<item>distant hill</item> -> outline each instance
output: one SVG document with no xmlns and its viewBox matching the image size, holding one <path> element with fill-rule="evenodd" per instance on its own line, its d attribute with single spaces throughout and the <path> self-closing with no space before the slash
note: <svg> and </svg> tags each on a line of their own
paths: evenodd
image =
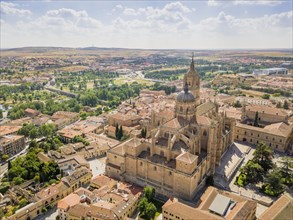
<svg viewBox="0 0 293 220">
<path fill-rule="evenodd" d="M 13 48 L 5 49 L 1 49 L 1 51 L 7 51 L 24 52 L 31 52 L 40 53 L 52 51 L 62 51 L 75 50 L 74 48 L 64 47 L 23 47 L 19 48 Z"/>
<path fill-rule="evenodd" d="M 169 53 L 189 53 L 194 52 L 198 55 L 204 56 L 208 56 L 212 53 L 218 53 L 220 52 L 227 55 L 238 56 L 251 55 L 262 56 L 283 55 L 290 56 L 292 53 L 292 49 L 281 48 L 279 49 L 262 49 L 264 50 L 258 49 L 217 49 L 213 50 L 209 49 L 205 50 L 201 49 L 200 50 L 184 49 L 144 49 L 132 48 L 98 47 L 80 47 L 76 48 L 70 47 L 22 47 L 20 48 L 12 48 L 0 49 L 0 51 L 7 52 L 14 52 L 23 54 L 26 53 L 38 53 L 63 52 L 61 51 L 68 52 L 77 52 L 79 51 L 83 53 L 94 53 L 100 51 L 126 51 L 139 52 L 137 51 L 143 52 L 145 51 Z M 199 54 L 203 52 L 205 54 Z M 276 54 L 280 52 L 282 54 Z"/>
</svg>

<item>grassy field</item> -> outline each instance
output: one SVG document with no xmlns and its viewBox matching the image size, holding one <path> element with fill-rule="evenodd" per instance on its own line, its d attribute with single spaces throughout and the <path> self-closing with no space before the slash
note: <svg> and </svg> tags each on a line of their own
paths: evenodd
<svg viewBox="0 0 293 220">
<path fill-rule="evenodd" d="M 266 93 L 252 90 L 246 90 L 242 89 L 241 91 L 245 94 L 249 96 L 250 95 L 254 96 L 255 97 L 260 97 L 264 94 Z"/>
<path fill-rule="evenodd" d="M 150 86 L 154 84 L 154 82 L 144 79 L 140 79 L 134 78 L 133 79 L 129 78 L 118 78 L 114 80 L 114 83 L 117 85 L 121 85 L 125 83 L 131 83 L 136 82 L 140 84 L 147 84 L 145 85 Z"/>
<path fill-rule="evenodd" d="M 77 72 L 87 70 L 90 68 L 86 66 L 70 66 L 68 67 L 62 67 L 57 69 L 57 70 L 67 72 Z"/>
<path fill-rule="evenodd" d="M 183 70 L 181 69 L 187 70 L 187 67 L 182 67 L 172 66 L 174 67 L 170 67 L 164 68 L 156 69 L 148 71 L 148 72 L 152 73 L 150 72 L 165 71 L 170 71 L 179 70 Z"/>
</svg>

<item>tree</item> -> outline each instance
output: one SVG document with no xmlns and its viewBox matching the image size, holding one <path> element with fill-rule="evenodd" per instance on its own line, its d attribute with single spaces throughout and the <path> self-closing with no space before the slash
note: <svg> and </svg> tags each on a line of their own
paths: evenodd
<svg viewBox="0 0 293 220">
<path fill-rule="evenodd" d="M 255 115 L 254 124 L 255 127 L 259 127 L 259 123 L 258 110 Z"/>
<path fill-rule="evenodd" d="M 145 196 L 150 203 L 153 199 L 155 192 L 154 188 L 153 188 L 149 186 L 148 186 L 144 188 L 144 198 Z"/>
<path fill-rule="evenodd" d="M 116 124 L 115 135 L 118 140 L 122 140 L 121 139 L 123 136 L 123 129 L 121 124 L 119 129 L 118 124 Z"/>
<path fill-rule="evenodd" d="M 284 187 L 281 181 L 281 176 L 280 172 L 276 169 L 267 175 L 267 178 L 265 178 L 264 187 L 264 192 L 269 195 L 274 196 L 276 196 L 283 192 L 283 189 Z"/>
<path fill-rule="evenodd" d="M 141 134 L 142 138 L 146 138 L 147 131 L 146 128 L 142 128 L 141 130 Z"/>
<path fill-rule="evenodd" d="M 40 181 L 40 175 L 36 175 L 34 178 L 34 182 L 37 183 L 41 182 Z"/>
<path fill-rule="evenodd" d="M 96 116 L 100 116 L 98 115 L 102 114 L 102 108 L 101 107 L 97 107 L 96 112 L 95 110 Z"/>
<path fill-rule="evenodd" d="M 254 162 L 259 164 L 264 170 L 264 172 L 266 172 L 273 167 L 272 156 L 272 148 L 262 143 L 258 144 L 254 153 L 254 156 L 253 160 Z"/>
<path fill-rule="evenodd" d="M 50 137 L 52 137 L 55 132 L 56 128 L 55 128 L 54 124 L 45 124 L 41 126 L 40 129 L 40 133 L 39 131 L 40 135 L 41 135 L 47 138 Z"/>
<path fill-rule="evenodd" d="M 9 170 L 10 171 L 12 167 L 11 162 L 11 160 L 9 160 L 8 163 L 8 172 L 7 177 L 9 182 L 11 179 L 10 174 Z"/>
<path fill-rule="evenodd" d="M 10 159 L 8 162 L 8 171 L 12 168 L 11 161 Z"/>
<path fill-rule="evenodd" d="M 248 181 L 250 183 L 256 183 L 263 180 L 263 176 L 264 170 L 259 164 L 254 162 L 250 160 L 242 169 L 241 167 L 241 173 L 244 173 L 246 176 L 246 181 Z"/>
<path fill-rule="evenodd" d="M 2 160 L 5 161 L 9 158 L 9 156 L 5 154 L 3 155 L 2 156 Z"/>
<path fill-rule="evenodd" d="M 118 124 L 116 124 L 115 132 L 115 136 L 118 140 L 119 138 L 119 129 Z"/>
<path fill-rule="evenodd" d="M 288 157 L 284 157 L 280 163 L 282 164 L 282 168 L 281 166 L 280 171 L 282 178 L 282 182 L 290 187 L 291 186 L 293 185 L 293 173 L 290 167 L 293 167 L 293 160 L 292 160 Z"/>
<path fill-rule="evenodd" d="M 81 114 L 80 112 L 80 116 L 81 120 L 85 120 L 87 117 L 87 113 L 86 112 L 82 112 Z"/>
<path fill-rule="evenodd" d="M 35 139 L 40 136 L 40 134 L 37 128 L 33 128 L 30 132 L 29 135 L 30 139 Z"/>
<path fill-rule="evenodd" d="M 289 109 L 289 105 L 287 100 L 285 100 L 283 106 L 284 109 Z"/>
<path fill-rule="evenodd" d="M 234 104 L 233 102 L 233 107 L 238 108 L 242 107 L 242 106 L 239 100 L 237 100 Z"/>
<path fill-rule="evenodd" d="M 35 149 L 38 148 L 39 145 L 38 144 L 36 141 L 37 140 L 32 140 L 29 145 L 29 148 Z"/>
<path fill-rule="evenodd" d="M 268 94 L 263 94 L 262 97 L 264 99 L 270 99 L 270 95 Z"/>
<path fill-rule="evenodd" d="M 24 207 L 24 205 L 25 207 L 28 202 L 25 198 L 24 198 L 20 200 L 18 206 L 19 204 L 20 208 Z"/>
<path fill-rule="evenodd" d="M 292 170 L 289 168 L 293 166 L 293 161 L 288 157 L 284 157 L 280 163 L 282 164 L 281 172 L 283 173 L 283 176 L 288 177 L 292 175 Z"/>
<path fill-rule="evenodd" d="M 143 197 L 140 201 L 138 205 L 138 209 L 140 213 L 140 216 L 144 216 L 146 215 L 145 211 L 146 213 L 146 208 L 148 204 L 148 202 L 147 198 Z"/>
<path fill-rule="evenodd" d="M 144 188 L 144 193 L 143 197 L 139 203 L 138 205 L 138 209 L 140 213 L 139 215 L 145 219 L 153 219 L 157 210 L 155 205 L 152 203 L 155 192 L 155 190 L 151 187 L 148 186 Z"/>
<path fill-rule="evenodd" d="M 0 119 L 3 118 L 3 112 L 1 108 L 0 111 Z"/>
<path fill-rule="evenodd" d="M 154 204 L 152 203 L 148 203 L 146 207 L 145 214 L 148 220 L 149 219 L 153 219 L 157 210 Z"/>
<path fill-rule="evenodd" d="M 23 181 L 23 178 L 19 177 L 15 177 L 14 179 L 13 177 L 13 182 L 15 185 L 19 185 L 19 184 L 23 183 L 24 179 Z"/>
</svg>

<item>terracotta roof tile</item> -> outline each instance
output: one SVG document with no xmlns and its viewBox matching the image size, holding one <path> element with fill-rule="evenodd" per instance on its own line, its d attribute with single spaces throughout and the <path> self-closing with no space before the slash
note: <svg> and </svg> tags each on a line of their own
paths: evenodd
<svg viewBox="0 0 293 220">
<path fill-rule="evenodd" d="M 283 195 L 270 206 L 259 218 L 259 220 L 268 220 L 266 219 L 275 220 L 292 220 L 293 218 L 293 200 L 291 196 L 288 194 L 286 193 Z"/>
</svg>

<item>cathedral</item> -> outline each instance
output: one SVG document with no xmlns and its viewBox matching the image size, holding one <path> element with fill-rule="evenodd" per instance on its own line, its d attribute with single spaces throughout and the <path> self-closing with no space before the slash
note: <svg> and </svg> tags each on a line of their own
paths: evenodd
<svg viewBox="0 0 293 220">
<path fill-rule="evenodd" d="M 192 59 L 189 70 L 184 76 L 183 83 L 183 91 L 178 94 L 176 98 L 174 111 L 153 112 L 147 127 L 147 138 L 141 138 L 134 137 L 107 151 L 106 170 L 106 174 L 111 177 L 134 183 L 143 186 L 149 185 L 155 188 L 156 193 L 169 197 L 175 196 L 187 200 L 192 200 L 200 186 L 208 176 L 213 174 L 215 170 L 215 166 L 218 165 L 222 156 L 233 141 L 233 130 L 235 125 L 234 121 L 227 118 L 224 113 L 219 113 L 217 103 L 206 100 L 201 104 L 200 97 L 200 80 L 199 75 L 195 69 L 193 57 Z"/>
</svg>

